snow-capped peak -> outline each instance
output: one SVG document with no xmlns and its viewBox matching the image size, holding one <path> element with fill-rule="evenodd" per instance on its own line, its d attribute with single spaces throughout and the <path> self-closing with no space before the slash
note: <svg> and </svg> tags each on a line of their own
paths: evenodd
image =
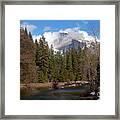
<svg viewBox="0 0 120 120">
<path fill-rule="evenodd" d="M 79 27 L 78 29 L 77 27 L 75 28 L 69 28 L 62 30 L 57 31 L 59 32 L 46 32 L 43 34 L 46 39 L 47 43 L 48 42 L 49 47 L 50 47 L 52 43 L 54 49 L 58 50 L 64 48 L 62 47 L 68 46 L 72 44 L 73 40 L 78 41 L 78 44 L 80 41 L 82 47 L 82 44 L 86 44 L 87 47 L 90 47 L 91 43 L 95 43 L 97 39 L 94 37 L 90 35 L 88 35 L 88 33 L 84 31 L 81 31 Z"/>
</svg>

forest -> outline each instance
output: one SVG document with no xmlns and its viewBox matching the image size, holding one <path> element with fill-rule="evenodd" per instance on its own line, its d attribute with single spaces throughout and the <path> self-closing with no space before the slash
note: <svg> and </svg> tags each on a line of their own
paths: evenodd
<svg viewBox="0 0 120 120">
<path fill-rule="evenodd" d="M 35 41 L 36 47 L 37 45 L 36 52 L 36 64 L 37 68 L 38 80 L 40 82 L 50 82 L 56 80 L 60 82 L 63 82 L 68 81 L 66 82 L 73 81 L 88 81 L 95 80 L 99 79 L 99 57 L 98 52 L 99 52 L 97 47 L 99 47 L 100 46 L 96 46 L 95 51 L 97 51 L 93 53 L 93 52 L 89 50 L 90 49 L 86 47 L 83 49 L 82 50 L 79 46 L 76 50 L 76 48 L 72 48 L 62 53 L 54 51 L 52 46 L 51 44 L 51 48 L 49 48 L 47 43 L 45 40 L 44 36 L 41 38 L 40 38 L 39 42 Z"/>
<path fill-rule="evenodd" d="M 95 86 L 95 89 L 99 87 L 100 85 L 100 43 L 96 42 L 92 47 L 87 47 L 81 48 L 79 45 L 77 48 L 73 48 L 67 49 L 68 50 L 62 52 L 58 51 L 54 51 L 53 44 L 49 47 L 44 36 L 43 36 L 38 40 L 36 39 L 34 43 L 31 33 L 27 31 L 27 29 L 20 28 L 20 82 L 21 84 L 36 83 L 58 82 L 67 82 L 67 83 L 79 81 L 87 81 L 89 82 L 91 87 Z"/>
</svg>

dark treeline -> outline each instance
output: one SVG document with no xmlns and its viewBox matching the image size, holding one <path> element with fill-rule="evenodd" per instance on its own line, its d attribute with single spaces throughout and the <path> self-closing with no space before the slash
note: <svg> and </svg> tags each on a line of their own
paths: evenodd
<svg viewBox="0 0 120 120">
<path fill-rule="evenodd" d="M 22 79 L 26 72 L 27 71 L 22 70 L 25 68 L 24 66 L 28 64 L 28 66 L 26 69 L 29 69 L 30 63 L 31 65 L 31 70 L 32 72 L 29 71 L 28 74 L 33 74 L 32 75 L 35 76 L 36 73 L 36 77 L 31 81 L 29 78 L 28 80 L 28 81 L 33 82 L 47 82 L 56 81 L 61 82 L 80 81 L 88 81 L 92 84 L 93 84 L 97 83 L 97 87 L 99 85 L 100 77 L 100 44 L 96 42 L 94 46 L 95 47 L 86 48 L 88 47 L 80 48 L 78 45 L 78 48 L 73 48 L 67 50 L 67 51 L 60 53 L 62 52 L 55 52 L 52 45 L 49 47 L 43 35 L 39 40 L 35 40 L 35 44 L 33 41 L 31 33 L 28 34 L 27 30 L 22 29 L 20 32 L 21 32 L 21 47 L 20 45 L 21 51 L 23 51 L 26 53 L 21 52 L 21 71 L 24 71 L 25 73 L 22 72 L 21 77 L 21 81 L 24 83 L 23 79 Z M 24 59 L 28 59 L 26 57 L 24 58 L 23 57 L 23 53 L 25 55 L 31 59 L 32 57 L 32 59 L 29 64 L 27 63 L 29 62 L 23 63 L 22 57 L 23 59 Z M 31 58 L 27 55 L 26 51 L 30 51 L 28 53 L 32 54 Z M 23 43 L 23 38 L 26 39 Z M 29 40 L 30 44 L 27 43 Z"/>
</svg>

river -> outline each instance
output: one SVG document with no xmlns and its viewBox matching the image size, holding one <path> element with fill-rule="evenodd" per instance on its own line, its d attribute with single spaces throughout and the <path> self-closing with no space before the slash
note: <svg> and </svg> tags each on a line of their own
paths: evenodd
<svg viewBox="0 0 120 120">
<path fill-rule="evenodd" d="M 57 89 L 45 88 L 33 90 L 30 90 L 29 93 L 25 94 L 21 94 L 20 99 L 23 100 L 92 100 L 94 99 L 95 100 L 99 98 L 88 93 L 89 91 L 90 90 L 86 87 L 69 87 L 67 88 L 61 88 Z"/>
</svg>

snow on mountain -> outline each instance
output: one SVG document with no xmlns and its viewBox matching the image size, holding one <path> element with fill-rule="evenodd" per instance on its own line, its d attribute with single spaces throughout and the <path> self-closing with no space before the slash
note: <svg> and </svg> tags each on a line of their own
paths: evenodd
<svg viewBox="0 0 120 120">
<path fill-rule="evenodd" d="M 62 49 L 64 50 L 69 48 L 78 46 L 78 45 L 82 48 L 86 45 L 88 47 L 92 46 L 91 45 L 92 42 L 92 44 L 96 42 L 95 38 L 92 36 L 88 35 L 88 33 L 84 31 L 81 31 L 80 28 L 76 27 L 77 28 L 69 28 L 61 30 L 57 32 L 46 32 L 43 34 L 46 39 L 47 43 L 48 41 L 49 48 L 52 44 L 54 46 L 52 47 L 56 50 L 62 50 Z"/>
</svg>

